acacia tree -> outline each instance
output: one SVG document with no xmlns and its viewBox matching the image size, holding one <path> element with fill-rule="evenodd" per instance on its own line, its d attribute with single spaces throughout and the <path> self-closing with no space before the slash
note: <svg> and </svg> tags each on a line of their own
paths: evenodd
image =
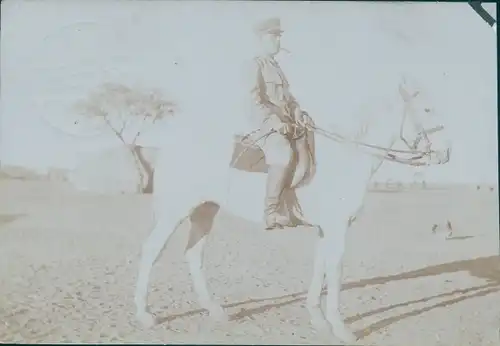
<svg viewBox="0 0 500 346">
<path fill-rule="evenodd" d="M 144 165 L 146 164 L 140 155 L 136 142 L 140 134 L 148 126 L 152 126 L 157 120 L 174 115 L 175 103 L 164 100 L 160 92 L 155 90 L 139 90 L 130 88 L 120 84 L 104 84 L 96 90 L 90 93 L 87 98 L 79 101 L 73 106 L 78 115 L 101 122 L 104 128 L 110 130 L 128 150 L 132 156 L 138 173 L 140 178 L 140 191 L 143 191 L 146 182 L 144 171 L 151 175 L 151 170 Z"/>
</svg>

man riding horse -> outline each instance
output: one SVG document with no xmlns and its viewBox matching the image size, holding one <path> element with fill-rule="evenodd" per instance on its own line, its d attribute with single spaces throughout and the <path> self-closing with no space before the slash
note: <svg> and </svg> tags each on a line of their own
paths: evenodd
<svg viewBox="0 0 500 346">
<path fill-rule="evenodd" d="M 270 18 L 259 23 L 255 29 L 261 48 L 261 52 L 253 61 L 251 73 L 252 79 L 250 90 L 252 101 L 252 116 L 254 125 L 259 129 L 256 133 L 257 137 L 267 134 L 261 142 L 256 143 L 264 153 L 268 167 L 264 217 L 267 229 L 283 228 L 285 226 L 293 226 L 289 216 L 283 215 L 278 212 L 281 203 L 284 189 L 291 187 L 287 181 L 293 169 L 293 160 L 295 152 L 301 158 L 301 150 L 304 146 L 297 145 L 297 140 L 304 136 L 307 126 L 312 124 L 312 120 L 306 112 L 302 111 L 297 101 L 290 92 L 289 83 L 274 56 L 281 51 L 280 41 L 282 32 L 279 18 Z"/>
</svg>

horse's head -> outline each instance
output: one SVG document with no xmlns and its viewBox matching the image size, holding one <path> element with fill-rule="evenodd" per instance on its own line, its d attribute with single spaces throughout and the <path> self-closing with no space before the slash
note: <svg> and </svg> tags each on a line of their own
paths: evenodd
<svg viewBox="0 0 500 346">
<path fill-rule="evenodd" d="M 399 85 L 399 95 L 403 102 L 403 119 L 401 124 L 400 135 L 401 140 L 407 145 L 409 149 L 421 152 L 426 153 L 426 164 L 443 164 L 448 162 L 451 151 L 451 143 L 439 139 L 443 138 L 445 128 L 442 120 L 441 114 L 435 110 L 434 105 L 431 99 L 422 88 L 417 85 L 416 81 L 408 77 L 403 77 Z"/>
</svg>

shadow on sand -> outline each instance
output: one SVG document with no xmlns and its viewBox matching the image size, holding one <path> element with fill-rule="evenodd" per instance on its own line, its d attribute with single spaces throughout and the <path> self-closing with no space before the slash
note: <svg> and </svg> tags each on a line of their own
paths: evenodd
<svg viewBox="0 0 500 346">
<path fill-rule="evenodd" d="M 472 276 L 488 280 L 486 284 L 457 290 L 416 300 L 409 301 L 380 308 L 347 318 L 345 323 L 352 323 L 373 315 L 394 309 L 445 297 L 459 296 L 436 304 L 380 320 L 355 333 L 357 337 L 363 338 L 381 329 L 406 318 L 416 316 L 441 307 L 446 307 L 470 299 L 485 296 L 500 291 L 500 256 L 490 256 L 435 265 L 399 274 L 360 280 L 343 284 L 342 290 L 348 290 L 354 288 L 360 288 L 372 285 L 378 285 L 396 281 L 466 271 Z M 279 303 L 270 302 L 253 308 L 243 309 L 235 314 L 231 315 L 231 320 L 237 320 L 266 312 L 270 310 L 305 301 L 307 290 L 283 296 L 260 299 L 252 299 L 223 305 L 226 309 L 254 303 L 264 303 L 270 301 L 285 300 Z M 202 308 L 158 319 L 158 323 L 165 323 L 176 319 L 206 313 Z"/>
<path fill-rule="evenodd" d="M 450 237 L 448 237 L 445 239 L 449 241 L 458 240 L 464 240 L 474 238 L 474 236 L 454 236 Z"/>
<path fill-rule="evenodd" d="M 0 227 L 4 226 L 22 217 L 26 216 L 26 214 L 0 214 Z"/>
</svg>

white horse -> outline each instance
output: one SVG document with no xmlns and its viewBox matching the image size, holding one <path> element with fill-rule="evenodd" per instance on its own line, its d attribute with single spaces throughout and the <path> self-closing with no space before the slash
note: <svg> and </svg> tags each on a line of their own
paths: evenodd
<svg viewBox="0 0 500 346">
<path fill-rule="evenodd" d="M 344 322 L 339 311 L 339 295 L 341 287 L 342 260 L 345 247 L 345 237 L 352 216 L 361 209 L 368 184 L 374 172 L 384 160 L 391 159 L 405 163 L 422 162 L 426 164 L 443 163 L 448 160 L 444 151 L 429 151 L 429 141 L 425 129 L 435 125 L 437 117 L 423 90 L 418 89 L 405 79 L 393 85 L 393 91 L 383 108 L 364 115 L 358 123 L 356 137 L 345 128 L 337 127 L 336 131 L 344 134 L 344 143 L 333 142 L 334 133 L 319 128 L 333 119 L 322 119 L 317 115 L 311 115 L 319 129 L 315 135 L 317 170 L 314 179 L 307 185 L 298 189 L 297 194 L 306 219 L 318 231 L 319 237 L 315 256 L 313 276 L 307 296 L 307 304 L 313 326 L 331 331 L 335 336 L 346 342 L 352 342 L 356 339 Z M 214 135 L 211 130 L 181 121 L 171 123 L 170 132 L 165 134 L 165 142 L 158 159 L 155 171 L 154 194 L 154 207 L 155 217 L 153 230 L 143 244 L 135 293 L 136 316 L 146 327 L 155 324 L 155 318 L 148 312 L 147 303 L 149 277 L 153 266 L 172 234 L 184 220 L 190 222 L 190 235 L 185 254 L 200 305 L 209 312 L 213 318 L 225 320 L 227 316 L 224 310 L 209 293 L 203 271 L 203 248 L 218 211 L 223 208 L 249 220 L 260 221 L 264 209 L 265 175 L 240 171 L 229 168 L 233 147 L 233 132 L 227 131 L 220 135 Z M 409 143 L 416 143 L 417 149 L 425 148 L 425 155 L 402 158 L 403 152 L 389 149 L 394 143 L 403 138 Z M 328 287 L 326 313 L 322 312 L 320 305 L 321 293 L 325 283 Z M 415 141 L 418 136 L 425 140 Z M 388 149 L 383 150 L 370 144 Z"/>
</svg>

